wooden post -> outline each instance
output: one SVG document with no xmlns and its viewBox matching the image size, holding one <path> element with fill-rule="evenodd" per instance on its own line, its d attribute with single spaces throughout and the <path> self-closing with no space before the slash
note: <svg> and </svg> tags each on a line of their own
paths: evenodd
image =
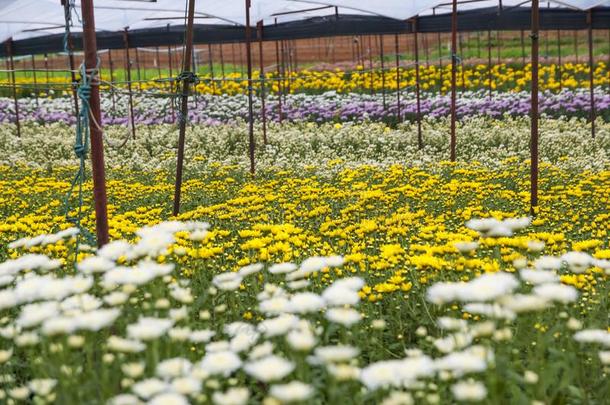
<svg viewBox="0 0 610 405">
<path fill-rule="evenodd" d="M 539 0 L 532 0 L 531 11 L 531 37 L 532 41 L 531 60 L 532 81 L 531 82 L 531 122 L 530 157 L 531 161 L 530 168 L 530 206 L 531 214 L 534 215 L 538 202 L 538 136 L 538 81 L 539 59 Z"/>
<path fill-rule="evenodd" d="M 136 132 L 134 112 L 133 95 L 131 80 L 131 64 L 129 46 L 129 41 L 128 28 L 124 28 L 123 37 L 125 52 L 125 56 L 126 60 L 125 64 L 126 78 L 128 90 L 128 98 L 131 130 L 133 139 L 137 138 L 136 137 Z"/>
<path fill-rule="evenodd" d="M 252 69 L 251 40 L 250 13 L 250 7 L 251 5 L 250 0 L 245 0 L 246 27 L 245 28 L 246 39 L 245 43 L 246 49 L 247 71 L 248 95 L 248 113 L 249 135 L 249 146 L 250 168 L 250 172 L 253 176 L 255 173 L 255 149 L 254 126 L 253 108 Z"/>
<path fill-rule="evenodd" d="M 184 155 L 185 139 L 186 124 L 188 117 L 188 100 L 190 91 L 191 79 L 184 77 L 182 81 L 181 110 L 179 124 L 179 131 L 177 161 L 174 198 L 173 211 L 173 215 L 176 216 L 180 213 L 181 191 Z M 182 72 L 184 74 L 189 73 L 191 66 L 191 61 L 193 45 L 193 28 L 195 5 L 195 0 L 189 0 L 185 43 L 185 50 L 183 55 Z"/>
<path fill-rule="evenodd" d="M 451 67 L 452 65 L 451 77 L 451 113 L 450 136 L 450 159 L 452 162 L 456 160 L 456 73 L 457 59 L 456 61 L 457 43 L 457 0 L 453 0 L 452 3 L 451 31 L 452 58 Z"/>
<path fill-rule="evenodd" d="M 8 56 L 8 69 L 10 72 L 12 91 L 14 103 L 15 112 L 15 116 L 16 132 L 18 137 L 22 136 L 21 135 L 20 115 L 16 84 L 15 71 L 14 61 L 13 57 L 12 38 L 9 38 L 6 43 L 6 52 Z"/>
<path fill-rule="evenodd" d="M 267 120 L 266 116 L 265 93 L 265 76 L 264 69 L 263 46 L 263 22 L 259 21 L 257 24 L 257 31 L 259 50 L 259 65 L 260 73 L 259 71 L 260 83 L 261 111 L 263 130 L 263 141 L 266 146 L 267 144 Z"/>
<path fill-rule="evenodd" d="M 594 83 L 594 73 L 595 67 L 593 53 L 593 38 L 592 19 L 593 15 L 592 13 L 592 9 L 589 9 L 587 16 L 588 40 L 589 73 L 590 106 L 590 112 L 591 132 L 592 138 L 595 138 L 596 132 L 595 124 L 596 114 L 595 106 Z"/>
<path fill-rule="evenodd" d="M 91 117 L 98 124 L 90 125 L 91 160 L 92 164 L 93 189 L 96 219 L 96 230 L 98 247 L 102 247 L 109 242 L 109 232 L 107 210 L 107 203 L 103 146 L 103 140 L 99 90 L 99 77 L 96 76 L 91 78 L 91 94 L 89 100 L 89 108 Z M 95 70 L 98 64 L 98 59 L 94 15 L 93 0 L 81 0 L 81 17 L 83 21 L 83 41 L 85 57 L 85 67 L 87 74 L 92 74 Z"/>
<path fill-rule="evenodd" d="M 418 20 L 416 16 L 413 20 L 414 48 L 415 63 L 416 83 L 416 109 L 417 115 L 418 145 L 418 149 L 422 150 L 423 146 L 423 141 L 421 119 L 421 113 L 420 90 L 420 79 L 419 56 L 418 31 Z"/>
</svg>

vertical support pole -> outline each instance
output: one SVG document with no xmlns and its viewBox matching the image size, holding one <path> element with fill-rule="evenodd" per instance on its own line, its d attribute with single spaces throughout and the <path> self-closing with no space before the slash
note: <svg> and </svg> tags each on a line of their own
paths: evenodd
<svg viewBox="0 0 610 405">
<path fill-rule="evenodd" d="M 215 95 L 216 93 L 216 85 L 214 72 L 213 63 L 212 45 L 208 44 L 209 64 L 212 87 L 212 90 Z"/>
<path fill-rule="evenodd" d="M 457 0 L 452 0 L 451 35 L 451 44 L 452 48 L 451 63 L 451 112 L 450 135 L 450 159 L 452 162 L 456 160 L 456 73 L 457 59 L 456 61 L 457 43 Z"/>
<path fill-rule="evenodd" d="M 491 30 L 488 30 L 488 43 L 487 41 L 488 53 L 487 67 L 488 75 L 488 98 L 491 99 L 492 95 L 492 71 L 491 50 Z"/>
<path fill-rule="evenodd" d="M 160 57 L 159 46 L 155 47 L 155 59 L 157 70 L 157 74 L 158 78 L 160 78 L 162 73 L 161 72 L 161 68 Z M 110 50 L 109 51 L 110 53 Z"/>
<path fill-rule="evenodd" d="M 124 28 L 123 37 L 125 52 L 125 56 L 126 60 L 125 64 L 126 78 L 128 90 L 129 116 L 130 114 L 129 121 L 131 126 L 132 138 L 135 139 L 136 137 L 136 132 L 134 112 L 133 95 L 131 80 L 131 64 L 129 46 L 129 39 L 128 28 Z"/>
<path fill-rule="evenodd" d="M 45 53 L 44 56 L 45 77 L 45 82 L 47 89 L 47 93 L 50 89 L 50 84 L 49 69 L 48 58 L 48 54 Z"/>
<path fill-rule="evenodd" d="M 589 9 L 587 16 L 588 42 L 589 73 L 590 106 L 590 112 L 591 132 L 592 138 L 595 138 L 596 132 L 595 123 L 596 115 L 595 106 L 594 83 L 594 73 L 595 67 L 593 53 L 593 38 L 592 19 L 593 15 L 592 13 L 592 9 Z"/>
<path fill-rule="evenodd" d="M 219 46 L 219 51 L 221 66 L 221 75 L 224 85 L 225 75 L 224 56 L 223 49 L 223 45 L 225 45 L 221 43 Z"/>
<path fill-rule="evenodd" d="M 96 227 L 97 241 L 99 248 L 109 242 L 109 233 L 107 211 L 107 203 L 102 131 L 99 89 L 99 77 L 92 77 L 91 82 L 91 92 L 89 100 L 89 108 L 91 116 L 99 125 L 90 125 L 90 134 L 93 189 L 96 219 Z M 81 0 L 81 9 L 83 24 L 83 41 L 85 57 L 85 67 L 87 74 L 91 74 L 98 65 L 98 61 L 93 4 L 92 0 Z"/>
<path fill-rule="evenodd" d="M 558 72 L 559 80 L 560 92 L 562 89 L 562 65 L 561 44 L 561 32 L 558 28 L 557 33 L 557 41 L 558 59 L 558 63 L 557 70 Z"/>
<path fill-rule="evenodd" d="M 135 49 L 135 54 L 137 75 L 139 92 L 141 93 L 142 91 L 142 82 L 140 65 L 139 50 L 137 46 Z"/>
<path fill-rule="evenodd" d="M 384 112 L 387 110 L 386 93 L 386 79 L 385 72 L 384 49 L 384 35 L 382 34 L 379 36 L 380 40 L 380 53 L 381 65 L 382 87 L 382 100 L 383 104 Z"/>
<path fill-rule="evenodd" d="M 279 123 L 281 124 L 283 119 L 282 114 L 282 82 L 283 80 L 282 75 L 282 71 L 280 65 L 280 60 L 279 43 L 276 39 L 275 43 L 276 61 L 276 77 L 278 89 L 278 115 Z"/>
<path fill-rule="evenodd" d="M 261 111 L 263 131 L 263 141 L 266 146 L 267 144 L 267 119 L 266 115 L 265 92 L 265 77 L 264 68 L 263 45 L 263 22 L 259 21 L 257 24 L 257 31 L 259 50 L 259 67 L 260 87 L 261 107 Z"/>
<path fill-rule="evenodd" d="M 573 33 L 574 45 L 574 50 L 576 61 L 576 63 L 579 63 L 579 56 L 578 31 L 576 30 L 575 29 Z"/>
<path fill-rule="evenodd" d="M 31 55 L 31 59 L 32 67 L 34 89 L 35 101 L 35 102 L 38 108 L 39 105 L 39 94 L 37 82 L 37 75 L 35 57 L 34 55 Z"/>
<path fill-rule="evenodd" d="M 534 215 L 538 204 L 538 135 L 538 82 L 539 60 L 539 0 L 532 0 L 531 9 L 531 37 L 532 41 L 531 60 L 532 81 L 531 82 L 531 127 L 530 150 L 530 206 L 531 214 Z"/>
<path fill-rule="evenodd" d="M 13 56 L 13 52 L 12 37 L 6 41 L 6 52 L 8 56 L 8 62 L 11 80 L 11 84 L 14 103 L 15 111 L 15 116 L 16 132 L 18 137 L 22 136 L 21 135 L 21 131 L 20 116 L 18 99 L 17 92 L 15 74 L 15 69 Z"/>
<path fill-rule="evenodd" d="M 401 77 L 400 66 L 399 43 L 399 38 L 398 34 L 395 34 L 395 54 L 396 76 L 396 86 L 397 108 L 397 114 L 396 116 L 398 124 L 401 120 L 401 110 L 400 89 L 400 85 Z"/>
<path fill-rule="evenodd" d="M 112 50 L 108 48 L 108 58 L 110 74 L 111 90 L 111 97 L 112 105 L 113 111 L 116 107 L 115 102 L 114 81 L 114 63 L 112 57 Z"/>
<path fill-rule="evenodd" d="M 173 79 L 173 65 L 171 47 L 172 46 L 168 45 L 167 50 L 168 54 L 168 58 L 169 76 L 172 81 Z M 174 102 L 169 102 L 172 115 L 172 122 L 174 122 L 175 124 L 176 116 L 175 118 Z"/>
<path fill-rule="evenodd" d="M 423 149 L 423 142 L 421 122 L 421 113 L 420 90 L 420 78 L 419 55 L 418 32 L 418 20 L 416 16 L 413 20 L 414 48 L 415 63 L 416 83 L 416 100 L 417 124 L 418 136 L 417 140 L 418 144 L 418 149 Z"/>
<path fill-rule="evenodd" d="M 72 93 L 74 106 L 74 110 L 75 116 L 79 114 L 79 104 L 77 92 L 78 81 L 76 75 L 76 66 L 74 58 L 73 49 L 73 45 L 72 36 L 70 32 L 67 37 L 68 53 L 68 62 L 69 66 L 72 85 Z"/>
<path fill-rule="evenodd" d="M 177 216 L 180 210 L 181 194 L 184 154 L 186 125 L 188 114 L 188 102 L 190 90 L 191 79 L 186 78 L 182 81 L 181 110 L 179 124 L 179 131 L 178 146 L 177 161 L 175 185 L 173 211 L 173 215 Z M 195 0 L 189 0 L 188 4 L 187 21 L 185 44 L 182 67 L 183 73 L 186 73 L 191 67 L 191 61 L 193 45 L 193 28 L 195 5 Z"/>
<path fill-rule="evenodd" d="M 250 0 L 245 0 L 245 5 L 246 25 L 245 29 L 246 39 L 245 43 L 246 47 L 247 72 L 248 94 L 248 113 L 249 135 L 249 146 L 250 168 L 250 172 L 253 176 L 255 173 L 255 147 L 253 113 L 252 65 L 251 44 L 250 10 L 251 3 Z"/>
<path fill-rule="evenodd" d="M 525 60 L 526 56 L 525 47 L 524 30 L 521 30 L 520 37 L 521 51 L 522 63 L 524 67 L 525 65 Z"/>
<path fill-rule="evenodd" d="M 374 86 L 375 82 L 374 78 L 373 61 L 372 46 L 371 39 L 371 35 L 367 35 L 368 41 L 368 54 L 369 64 L 370 84 L 371 88 L 370 89 L 371 94 L 375 94 L 375 90 Z"/>
</svg>

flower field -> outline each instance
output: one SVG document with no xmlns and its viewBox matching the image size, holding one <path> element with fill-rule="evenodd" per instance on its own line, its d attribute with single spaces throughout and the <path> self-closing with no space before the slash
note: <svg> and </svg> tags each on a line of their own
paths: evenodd
<svg viewBox="0 0 610 405">
<path fill-rule="evenodd" d="M 73 127 L 68 125 L 69 99 L 44 100 L 59 118 L 30 119 L 17 139 L 12 123 L 0 126 L 0 354 L 2 403 L 217 404 L 338 404 L 348 398 L 355 404 L 441 404 L 459 402 L 544 404 L 559 403 L 606 403 L 610 365 L 610 330 L 608 326 L 610 259 L 610 126 L 601 115 L 596 139 L 590 139 L 589 124 L 580 116 L 541 119 L 540 208 L 529 218 L 529 120 L 521 114 L 505 114 L 500 120 L 481 113 L 463 119 L 458 128 L 458 163 L 447 162 L 447 119 L 427 115 L 423 124 L 424 148 L 418 151 L 415 124 L 329 119 L 319 124 L 303 118 L 270 124 L 267 145 L 263 144 L 257 127 L 257 176 L 247 174 L 247 126 L 239 119 L 217 118 L 215 125 L 191 125 L 187 130 L 186 165 L 182 214 L 171 217 L 176 126 L 140 120 L 135 141 L 124 125 L 109 126 L 105 135 L 111 243 L 98 251 L 66 218 L 62 210 L 77 162 L 73 155 Z M 94 229 L 91 181 L 85 182 L 82 226 Z M 221 106 L 228 101 L 208 98 L 197 102 Z"/>
</svg>

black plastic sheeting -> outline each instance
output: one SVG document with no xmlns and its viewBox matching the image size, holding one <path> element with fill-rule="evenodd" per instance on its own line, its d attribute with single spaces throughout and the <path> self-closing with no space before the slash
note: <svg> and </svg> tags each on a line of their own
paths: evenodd
<svg viewBox="0 0 610 405">
<path fill-rule="evenodd" d="M 269 41 L 355 35 L 408 33 L 413 31 L 413 23 L 375 16 L 347 15 L 334 15 L 266 26 L 263 30 L 263 41 Z M 500 30 L 510 31 L 529 30 L 531 21 L 530 8 L 519 7 L 500 10 L 495 7 L 485 9 L 471 10 L 458 13 L 458 30 L 462 32 L 475 31 Z M 129 31 L 129 47 L 150 47 L 182 44 L 184 40 L 184 26 L 176 26 Z M 565 9 L 548 9 L 540 8 L 540 30 L 582 30 L 587 28 L 587 12 Z M 226 25 L 194 25 L 194 40 L 195 44 L 211 44 L 245 42 L 245 27 Z M 27 39 L 13 42 L 13 56 L 48 53 L 63 52 L 63 34 Z M 451 14 L 442 14 L 420 17 L 417 22 L 418 31 L 424 33 L 449 32 L 451 28 Z M 97 32 L 97 45 L 99 50 L 124 48 L 123 32 Z M 610 29 L 610 7 L 592 9 L 592 25 L 594 29 Z M 73 42 L 75 50 L 82 50 L 81 34 L 73 34 Z M 1 47 L 0 57 L 6 56 L 6 47 Z M 252 29 L 252 39 L 256 41 L 256 30 Z"/>
</svg>

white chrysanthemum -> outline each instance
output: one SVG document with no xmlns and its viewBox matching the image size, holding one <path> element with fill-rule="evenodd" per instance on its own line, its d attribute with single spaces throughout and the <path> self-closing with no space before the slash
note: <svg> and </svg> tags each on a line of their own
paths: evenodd
<svg viewBox="0 0 610 405">
<path fill-rule="evenodd" d="M 192 331 L 189 336 L 188 340 L 192 342 L 193 343 L 205 343 L 209 342 L 215 335 L 217 333 L 211 330 L 205 329 L 203 330 Z"/>
<path fill-rule="evenodd" d="M 228 336 L 232 337 L 236 336 L 240 334 L 252 334 L 256 333 L 256 327 L 253 325 L 245 322 L 237 321 L 228 324 L 224 326 L 223 330 Z"/>
<path fill-rule="evenodd" d="M 466 227 L 481 233 L 485 233 L 498 226 L 501 222 L 494 218 L 484 218 L 482 219 L 472 219 L 466 222 Z"/>
<path fill-rule="evenodd" d="M 288 312 L 303 314 L 307 313 L 316 312 L 323 308 L 325 305 L 325 301 L 318 295 L 314 293 L 308 292 L 298 293 L 294 295 L 290 298 Z"/>
<path fill-rule="evenodd" d="M 355 347 L 351 346 L 343 345 L 335 345 L 333 346 L 325 346 L 319 347 L 315 349 L 314 354 L 317 359 L 323 363 L 333 363 L 346 362 L 357 356 L 359 353 L 359 349 Z"/>
<path fill-rule="evenodd" d="M 480 315 L 484 315 L 491 318 L 498 319 L 514 320 L 516 317 L 516 313 L 507 308 L 497 304 L 477 303 L 469 303 L 464 305 L 463 311 L 467 313 Z"/>
<path fill-rule="evenodd" d="M 500 299 L 501 305 L 518 314 L 520 313 L 543 310 L 547 308 L 551 305 L 550 300 L 533 294 L 514 294 L 516 295 L 505 296 Z"/>
<path fill-rule="evenodd" d="M 579 342 L 584 343 L 595 343 L 600 344 L 607 347 L 610 347 L 610 332 L 606 330 L 598 329 L 588 329 L 577 332 L 574 336 L 574 339 Z"/>
<path fill-rule="evenodd" d="M 116 261 L 121 257 L 127 255 L 131 248 L 131 245 L 127 241 L 121 240 L 115 240 L 117 241 L 112 241 L 102 247 L 97 251 L 97 255 L 104 258 L 114 261 Z"/>
<path fill-rule="evenodd" d="M 483 400 L 487 395 L 487 390 L 483 384 L 479 382 L 471 381 L 457 383 L 451 386 L 451 390 L 455 399 L 459 401 L 470 401 L 474 402 Z"/>
<path fill-rule="evenodd" d="M 231 351 L 223 351 L 208 353 L 204 356 L 200 363 L 200 367 L 204 370 L 213 375 L 216 374 L 227 376 L 229 375 L 241 367 L 242 362 L 238 355 Z"/>
<path fill-rule="evenodd" d="M 307 400 L 313 394 L 313 390 L 311 386 L 307 384 L 303 383 L 299 381 L 293 381 L 287 384 L 271 385 L 270 392 L 271 396 L 275 398 L 283 403 L 287 403 Z"/>
<path fill-rule="evenodd" d="M 144 341 L 156 339 L 165 334 L 173 324 L 173 320 L 148 317 L 140 317 L 136 323 L 127 326 L 127 333 L 130 338 Z"/>
<path fill-rule="evenodd" d="M 435 368 L 440 371 L 450 371 L 456 376 L 461 376 L 470 373 L 484 372 L 487 368 L 488 360 L 489 358 L 484 348 L 483 351 L 467 349 L 463 351 L 450 353 L 442 358 L 435 360 Z"/>
<path fill-rule="evenodd" d="M 283 296 L 277 296 L 264 300 L 259 303 L 259 310 L 264 313 L 268 315 L 274 315 L 289 312 L 290 308 L 290 303 L 289 299 Z"/>
<path fill-rule="evenodd" d="M 559 278 L 557 274 L 553 271 L 541 270 L 525 269 L 521 269 L 519 273 L 521 278 L 525 281 L 531 284 L 535 285 L 549 283 L 555 283 L 559 282 Z"/>
<path fill-rule="evenodd" d="M 464 283 L 443 282 L 437 283 L 428 289 L 427 294 L 428 301 L 437 304 L 442 304 L 454 301 L 473 302 L 487 301 L 494 300 L 510 293 L 520 285 L 514 275 L 507 273 L 499 272 L 497 273 L 486 273 L 468 282 Z"/>
<path fill-rule="evenodd" d="M 334 306 L 357 305 L 360 301 L 360 297 L 356 291 L 340 286 L 331 285 L 331 286 L 325 289 L 322 294 L 322 298 L 326 301 L 329 306 Z"/>
<path fill-rule="evenodd" d="M 277 381 L 285 377 L 293 371 L 295 367 L 295 364 L 281 357 L 273 355 L 271 355 L 245 364 L 244 369 L 246 373 L 259 380 L 265 382 Z"/>
<path fill-rule="evenodd" d="M 347 278 L 336 279 L 332 284 L 333 287 L 340 288 L 344 288 L 356 292 L 360 290 L 364 287 L 365 283 L 363 279 L 359 277 L 345 277 Z"/>
<path fill-rule="evenodd" d="M 235 387 L 229 389 L 225 392 L 216 392 L 212 395 L 212 399 L 215 405 L 245 405 L 250 397 L 250 393 L 248 389 L 243 387 Z"/>
<path fill-rule="evenodd" d="M 464 253 L 472 252 L 478 248 L 479 244 L 478 242 L 466 241 L 458 241 L 453 243 L 453 245 L 459 252 Z"/>
<path fill-rule="evenodd" d="M 108 349 L 112 351 L 127 353 L 134 353 L 143 351 L 146 347 L 142 342 L 135 340 L 131 340 L 125 339 L 115 336 L 110 336 L 107 341 Z"/>
<path fill-rule="evenodd" d="M 45 397 L 49 395 L 57 384 L 57 380 L 53 379 L 33 379 L 28 384 L 29 389 L 34 393 L 42 397 Z"/>
<path fill-rule="evenodd" d="M 200 392 L 202 388 L 201 380 L 191 377 L 180 377 L 172 380 L 171 385 L 171 389 L 176 392 L 185 395 L 191 395 Z"/>
<path fill-rule="evenodd" d="M 110 270 L 116 266 L 115 262 L 109 259 L 102 256 L 92 256 L 84 259 L 77 264 L 77 269 L 82 272 L 86 274 L 99 273 L 103 273 Z"/>
<path fill-rule="evenodd" d="M 349 327 L 357 323 L 362 319 L 362 315 L 357 311 L 353 309 L 349 308 L 331 308 L 326 312 L 325 316 L 328 320 L 332 322 L 341 324 L 347 327 Z"/>
<path fill-rule="evenodd" d="M 533 290 L 533 293 L 549 301 L 553 301 L 563 303 L 568 303 L 576 301 L 578 297 L 578 291 L 574 287 L 566 285 L 560 284 L 544 284 L 536 286 Z"/>
<path fill-rule="evenodd" d="M 15 323 L 20 327 L 25 328 L 35 327 L 47 319 L 52 318 L 59 314 L 60 307 L 56 301 L 48 301 L 50 302 L 37 303 L 26 305 L 22 307 L 20 314 Z"/>
<path fill-rule="evenodd" d="M 561 267 L 561 263 L 562 263 L 561 259 L 553 256 L 540 256 L 534 263 L 534 267 L 539 270 L 557 270 Z"/>
<path fill-rule="evenodd" d="M 131 388 L 132 392 L 137 395 L 141 398 L 145 399 L 149 399 L 152 397 L 169 389 L 169 385 L 165 382 L 159 379 L 155 378 L 149 378 L 136 383 Z"/>
<path fill-rule="evenodd" d="M 260 336 L 258 332 L 253 331 L 249 333 L 240 333 L 236 335 L 231 339 L 230 344 L 230 350 L 235 351 L 233 352 L 239 353 L 243 352 L 251 348 L 258 340 Z"/>
<path fill-rule="evenodd" d="M 116 291 L 104 296 L 104 298 L 103 299 L 105 303 L 111 306 L 116 306 L 124 304 L 129 299 L 129 295 L 126 293 L 120 291 Z"/>
<path fill-rule="evenodd" d="M 450 317 L 441 317 L 437 319 L 437 324 L 440 328 L 449 331 L 453 331 L 464 330 L 468 327 L 468 322 L 463 319 L 458 319 Z"/>
<path fill-rule="evenodd" d="M 433 361 L 428 356 L 420 356 L 418 357 L 407 358 L 400 360 L 390 360 L 373 363 L 361 370 L 360 377 L 361 382 L 370 390 L 391 387 L 408 387 L 415 383 L 417 379 L 431 376 L 435 370 Z"/>
<path fill-rule="evenodd" d="M 288 262 L 284 263 L 281 263 L 272 265 L 268 270 L 271 274 L 283 274 L 292 272 L 296 270 L 298 266 L 293 263 Z"/>
<path fill-rule="evenodd" d="M 529 217 L 522 217 L 520 218 L 509 218 L 505 219 L 502 221 L 502 225 L 514 231 L 523 229 L 527 227 L 531 224 L 532 219 Z"/>
<path fill-rule="evenodd" d="M 577 273 L 582 273 L 586 271 L 593 263 L 593 258 L 588 254 L 584 252 L 576 251 L 570 251 L 561 256 L 561 260 L 566 263 L 572 272 Z"/>
<path fill-rule="evenodd" d="M 464 348 L 472 343 L 473 337 L 470 333 L 456 333 L 434 340 L 434 345 L 439 351 L 443 353 L 447 353 Z"/>
<path fill-rule="evenodd" d="M 164 360 L 157 364 L 156 371 L 156 375 L 162 378 L 173 378 L 185 376 L 189 373 L 192 368 L 192 363 L 187 359 L 178 357 Z"/>
<path fill-rule="evenodd" d="M 302 289 L 307 287 L 311 284 L 310 280 L 305 279 L 301 279 L 301 280 L 292 281 L 287 283 L 286 286 L 291 290 L 297 290 Z"/>
<path fill-rule="evenodd" d="M 269 356 L 273 353 L 274 347 L 272 343 L 268 341 L 262 343 L 252 348 L 252 349 L 248 355 L 249 360 L 254 360 Z"/>
<path fill-rule="evenodd" d="M 243 277 L 245 277 L 249 275 L 257 273 L 262 270 L 264 266 L 263 265 L 262 263 L 255 263 L 242 267 L 238 272 L 238 274 Z"/>
<path fill-rule="evenodd" d="M 267 337 L 279 336 L 285 334 L 293 328 L 297 326 L 299 319 L 297 316 L 290 314 L 283 314 L 279 316 L 274 318 L 270 318 L 260 322 L 257 328 L 262 333 Z"/>
<path fill-rule="evenodd" d="M 184 395 L 177 393 L 169 392 L 165 392 L 167 393 L 162 393 L 157 395 L 148 402 L 148 405 L 189 405 L 189 401 Z"/>
<path fill-rule="evenodd" d="M 221 290 L 230 291 L 237 290 L 241 284 L 243 280 L 242 276 L 238 273 L 234 272 L 229 272 L 225 273 L 218 274 L 213 278 L 212 282 L 217 288 Z"/>
<path fill-rule="evenodd" d="M 312 332 L 308 330 L 293 330 L 287 334 L 286 339 L 287 342 L 292 349 L 298 351 L 309 351 L 314 347 L 316 343 L 316 339 Z"/>
</svg>

